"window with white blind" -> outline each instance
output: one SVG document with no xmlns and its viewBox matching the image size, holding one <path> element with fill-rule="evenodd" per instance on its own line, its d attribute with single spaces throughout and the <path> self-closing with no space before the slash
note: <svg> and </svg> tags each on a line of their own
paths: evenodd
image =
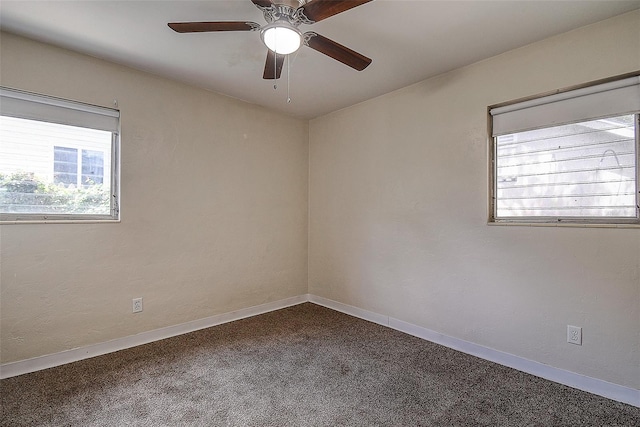
<svg viewBox="0 0 640 427">
<path fill-rule="evenodd" d="M 0 221 L 11 223 L 30 221 L 52 222 L 56 221 L 119 220 L 118 186 L 119 176 L 118 160 L 119 146 L 119 112 L 116 110 L 0 87 Z"/>
<path fill-rule="evenodd" d="M 640 204 L 638 171 L 640 122 L 640 76 L 632 76 L 510 104 L 491 108 L 492 128 L 491 222 L 530 222 L 630 224 L 640 224 Z"/>
</svg>

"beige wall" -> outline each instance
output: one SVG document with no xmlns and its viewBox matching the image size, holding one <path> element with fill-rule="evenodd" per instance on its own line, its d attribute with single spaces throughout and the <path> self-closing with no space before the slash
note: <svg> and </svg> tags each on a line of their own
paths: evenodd
<svg viewBox="0 0 640 427">
<path fill-rule="evenodd" d="M 495 57 L 306 123 L 219 95 L 11 35 L 1 34 L 0 84 L 106 106 L 117 98 L 122 115 L 122 220 L 121 224 L 9 225 L 0 227 L 0 362 L 5 363 L 105 341 L 309 292 L 393 317 L 461 339 L 618 384 L 640 389 L 640 229 L 540 228 L 487 225 L 487 105 L 640 69 L 640 12 L 635 12 Z M 566 324 L 583 326 L 584 345 L 580 347 L 566 343 Z M 142 296 L 146 304 L 143 314 L 131 315 L 131 298 Z M 307 265 L 307 231 L 309 236 L 309 269 Z M 311 216 L 307 225 L 307 200 Z"/>
<path fill-rule="evenodd" d="M 629 387 L 640 389 L 640 229 L 559 228 L 487 225 L 488 170 L 487 109 L 489 105 L 640 69 L 640 12 L 628 14 L 518 49 L 314 120 L 310 122 L 310 170 L 309 293 L 403 320 L 444 334 L 546 364 Z M 566 325 L 583 326 L 583 347 L 566 343 Z"/>
<path fill-rule="evenodd" d="M 220 95 L 7 34 L 1 34 L 1 85 L 110 107 L 116 98 L 122 117 L 122 222 L 118 224 L 0 225 L 1 362 L 7 363 L 134 334 L 307 293 L 308 122 L 294 119 Z M 144 297 L 144 313 L 132 315 L 131 298 Z"/>
</svg>

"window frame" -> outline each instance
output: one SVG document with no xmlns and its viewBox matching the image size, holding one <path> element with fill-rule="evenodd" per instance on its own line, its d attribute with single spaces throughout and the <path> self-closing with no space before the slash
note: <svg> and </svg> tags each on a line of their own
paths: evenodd
<svg viewBox="0 0 640 427">
<path fill-rule="evenodd" d="M 635 116 L 635 190 L 636 218 L 612 217 L 527 216 L 497 217 L 497 141 L 498 135 L 493 135 L 493 122 L 494 118 L 490 112 L 494 109 L 523 103 L 554 95 L 578 90 L 629 78 L 640 76 L 640 70 L 622 75 L 570 87 L 493 105 L 487 107 L 488 153 L 488 181 L 489 185 L 488 212 L 488 225 L 495 225 L 561 226 L 593 227 L 640 228 L 640 111 L 628 112 Z M 613 113 L 602 117 L 590 117 L 573 121 L 540 126 L 526 130 L 550 128 L 555 126 L 614 116 L 617 114 Z"/>
<path fill-rule="evenodd" d="M 111 157 L 110 192 L 109 214 L 47 213 L 0 213 L 0 224 L 85 223 L 114 222 L 120 222 L 120 167 L 121 163 L 120 154 L 120 113 L 118 109 L 99 106 L 71 100 L 0 86 L 2 97 L 12 98 L 29 103 L 41 104 L 36 109 L 41 106 L 45 109 L 68 109 L 75 117 L 70 120 L 75 123 L 67 123 L 55 113 L 46 119 L 41 111 L 34 112 L 32 117 L 29 113 L 12 113 L 6 114 L 3 110 L 0 115 L 35 121 L 55 123 L 76 126 L 91 129 L 108 130 L 111 134 L 110 153 Z M 111 121 L 117 122 L 108 129 L 102 129 L 98 126 L 90 125 L 101 115 Z M 86 113 L 89 118 L 86 125 L 78 124 L 78 118 Z M 77 174 L 81 174 L 81 164 L 78 164 Z"/>
</svg>

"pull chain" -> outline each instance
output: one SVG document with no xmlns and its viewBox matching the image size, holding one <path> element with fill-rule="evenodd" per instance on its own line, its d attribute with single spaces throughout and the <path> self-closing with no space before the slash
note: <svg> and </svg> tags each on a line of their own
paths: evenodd
<svg viewBox="0 0 640 427">
<path fill-rule="evenodd" d="M 293 54 L 287 55 L 287 59 L 286 57 L 287 63 L 287 103 L 291 103 L 290 90 L 290 80 L 291 68 L 297 57 L 299 52 L 299 50 Z"/>
<path fill-rule="evenodd" d="M 277 66 L 278 58 L 277 47 L 278 43 L 277 32 L 274 42 L 275 40 L 274 59 L 274 90 L 277 90 Z"/>
<path fill-rule="evenodd" d="M 276 74 L 278 71 L 278 54 L 274 52 L 272 56 L 276 59 L 273 62 L 273 90 L 274 90 L 278 89 L 278 77 Z"/>
<path fill-rule="evenodd" d="M 291 67 L 290 55 L 286 58 L 287 62 L 287 103 L 291 103 L 290 92 L 290 65 Z"/>
<path fill-rule="evenodd" d="M 290 87 L 290 79 L 292 63 L 291 56 L 293 55 L 283 55 L 283 61 L 286 60 L 287 66 L 287 98 L 286 102 L 291 104 Z M 274 53 L 275 60 L 274 61 L 274 83 L 273 87 L 276 91 L 278 87 L 277 82 L 277 72 L 278 54 Z M 297 51 L 293 58 L 294 62 L 297 57 Z"/>
<path fill-rule="evenodd" d="M 278 54 L 274 52 L 274 59 L 275 57 L 274 64 L 274 90 L 277 90 L 277 68 Z"/>
</svg>

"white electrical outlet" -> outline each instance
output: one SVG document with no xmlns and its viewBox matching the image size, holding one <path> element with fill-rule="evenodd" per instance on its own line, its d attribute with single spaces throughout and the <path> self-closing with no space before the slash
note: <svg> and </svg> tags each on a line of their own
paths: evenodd
<svg viewBox="0 0 640 427">
<path fill-rule="evenodd" d="M 575 326 L 569 325 L 567 327 L 567 342 L 570 343 L 578 345 L 582 345 L 582 329 L 583 328 Z"/>
<path fill-rule="evenodd" d="M 132 301 L 132 303 L 133 313 L 143 312 L 143 298 L 141 297 L 139 298 L 134 298 Z"/>
</svg>

